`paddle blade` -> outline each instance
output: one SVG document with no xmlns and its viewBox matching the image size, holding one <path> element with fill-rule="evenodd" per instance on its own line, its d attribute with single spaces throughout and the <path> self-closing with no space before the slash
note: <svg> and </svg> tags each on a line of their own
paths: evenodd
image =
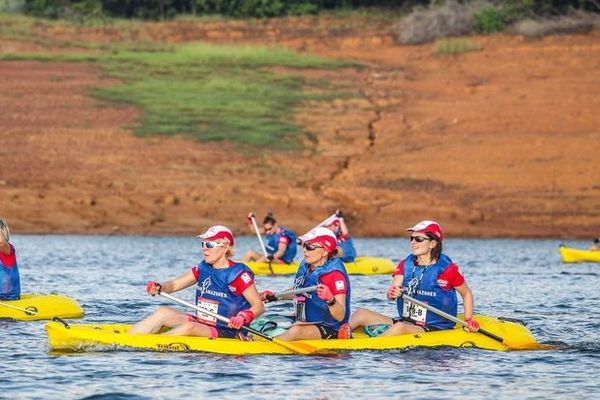
<svg viewBox="0 0 600 400">
<path fill-rule="evenodd" d="M 533 350 L 537 351 L 542 350 L 561 350 L 565 347 L 559 345 L 539 343 L 538 342 L 520 343 L 512 342 L 508 341 L 504 341 L 503 344 L 507 346 L 511 351 L 522 351 Z"/>
<path fill-rule="evenodd" d="M 277 338 L 273 338 L 273 342 L 295 353 L 307 355 L 331 355 L 336 353 L 329 350 L 324 349 L 320 349 L 305 343 L 297 342 L 290 342 L 282 340 Z"/>
</svg>

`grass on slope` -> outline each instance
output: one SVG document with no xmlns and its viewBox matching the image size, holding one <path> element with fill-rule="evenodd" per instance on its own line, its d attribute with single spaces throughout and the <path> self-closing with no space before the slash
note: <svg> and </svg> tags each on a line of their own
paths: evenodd
<svg viewBox="0 0 600 400">
<path fill-rule="evenodd" d="M 339 92 L 324 82 L 310 82 L 297 73 L 293 73 L 295 68 L 331 69 L 350 65 L 343 62 L 295 53 L 289 50 L 256 46 L 231 46 L 200 44 L 169 45 L 151 44 L 116 44 L 95 49 L 89 42 L 86 48 L 75 42 L 79 52 L 9 53 L 0 53 L 0 60 L 27 60 L 89 62 L 101 65 L 109 76 L 119 78 L 122 83 L 112 87 L 95 89 L 92 94 L 112 101 L 134 104 L 142 109 L 142 118 L 134 129 L 137 135 L 163 134 L 168 135 L 189 135 L 200 141 L 225 140 L 243 145 L 292 149 L 300 145 L 301 128 L 294 124 L 294 111 L 303 101 L 352 96 L 356 94 Z M 19 27 L 12 27 L 11 31 L 20 31 Z M 290 72 L 275 72 L 283 69 Z M 304 90 L 308 87 L 319 90 Z"/>
</svg>

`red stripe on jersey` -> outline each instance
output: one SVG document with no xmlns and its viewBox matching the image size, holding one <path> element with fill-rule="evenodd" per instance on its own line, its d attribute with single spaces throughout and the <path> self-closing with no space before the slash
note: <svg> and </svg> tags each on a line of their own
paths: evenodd
<svg viewBox="0 0 600 400">
<path fill-rule="evenodd" d="M 346 294 L 348 291 L 348 283 L 346 278 L 342 272 L 338 271 L 333 271 L 328 273 L 321 276 L 320 281 L 327 286 L 328 286 L 331 291 L 334 295 L 341 294 Z"/>
<path fill-rule="evenodd" d="M 402 275 L 403 277 L 404 273 L 404 260 L 401 260 L 397 266 L 392 276 Z"/>
<path fill-rule="evenodd" d="M 229 288 L 235 293 L 240 295 L 250 286 L 255 283 L 252 274 L 246 271 L 242 271 L 229 285 Z"/>
<path fill-rule="evenodd" d="M 447 290 L 457 287 L 461 285 L 465 282 L 465 278 L 461 273 L 457 265 L 452 263 L 443 272 L 439 274 L 438 279 L 438 284 L 442 289 Z"/>
<path fill-rule="evenodd" d="M 16 253 L 14 248 L 11 243 L 10 245 L 9 243 L 9 253 L 7 256 L 4 252 L 0 251 L 0 261 L 1 261 L 3 265 L 9 268 L 13 267 L 16 263 Z"/>
</svg>

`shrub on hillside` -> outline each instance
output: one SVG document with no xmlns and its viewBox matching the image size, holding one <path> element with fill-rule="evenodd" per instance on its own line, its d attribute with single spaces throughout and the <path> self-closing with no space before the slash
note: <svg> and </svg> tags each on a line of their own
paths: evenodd
<svg viewBox="0 0 600 400">
<path fill-rule="evenodd" d="M 588 33 L 595 28 L 600 29 L 600 16 L 597 14 L 580 12 L 576 12 L 569 15 L 543 19 L 540 18 L 536 19 L 529 18 L 515 23 L 507 30 L 513 34 L 522 35 L 529 38 L 540 38 L 547 35 L 556 34 Z"/>
<path fill-rule="evenodd" d="M 433 3 L 426 7 L 417 7 L 410 14 L 403 18 L 394 27 L 399 42 L 405 44 L 419 44 L 429 42 L 437 38 L 453 36 L 461 36 L 473 32 L 475 25 L 472 13 L 484 7 L 481 3 L 476 3 L 462 4 L 455 0 L 450 0 L 440 6 Z"/>
</svg>

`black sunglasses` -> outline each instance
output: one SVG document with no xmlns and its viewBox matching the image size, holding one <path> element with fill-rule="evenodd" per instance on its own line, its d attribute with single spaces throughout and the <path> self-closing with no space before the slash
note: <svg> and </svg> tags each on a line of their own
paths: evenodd
<svg viewBox="0 0 600 400">
<path fill-rule="evenodd" d="M 321 246 L 317 246 L 312 244 L 306 243 L 303 244 L 304 249 L 309 250 L 307 251 L 312 251 L 318 248 L 324 248 Z"/>
<path fill-rule="evenodd" d="M 433 240 L 428 237 L 424 236 L 410 236 L 409 241 L 409 242 L 416 241 L 417 243 L 421 243 L 426 240 Z"/>
</svg>

